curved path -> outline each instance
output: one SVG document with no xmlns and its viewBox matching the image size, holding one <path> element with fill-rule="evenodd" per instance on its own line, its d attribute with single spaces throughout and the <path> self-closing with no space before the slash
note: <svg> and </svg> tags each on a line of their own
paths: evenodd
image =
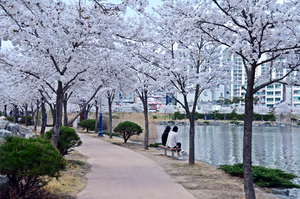
<svg viewBox="0 0 300 199">
<path fill-rule="evenodd" d="M 87 199 L 85 198 L 97 199 L 154 199 L 152 198 L 164 199 L 168 198 L 173 199 L 194 199 L 196 198 L 181 185 L 177 183 L 168 175 L 164 171 L 164 169 L 152 160 L 129 149 L 118 146 L 105 141 L 99 138 L 90 136 L 85 134 L 79 134 L 83 143 L 77 150 L 84 155 L 88 157 L 88 163 L 92 165 L 92 171 L 87 174 L 88 181 L 84 190 L 80 192 L 77 196 L 78 199 Z"/>
</svg>

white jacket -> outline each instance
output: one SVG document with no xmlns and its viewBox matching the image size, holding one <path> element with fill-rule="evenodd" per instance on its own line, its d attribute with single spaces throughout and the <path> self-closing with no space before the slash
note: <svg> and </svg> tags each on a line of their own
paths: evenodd
<svg viewBox="0 0 300 199">
<path fill-rule="evenodd" d="M 176 132 L 172 131 L 170 131 L 167 139 L 166 146 L 172 148 L 173 148 L 177 145 L 178 141 L 178 136 Z"/>
</svg>

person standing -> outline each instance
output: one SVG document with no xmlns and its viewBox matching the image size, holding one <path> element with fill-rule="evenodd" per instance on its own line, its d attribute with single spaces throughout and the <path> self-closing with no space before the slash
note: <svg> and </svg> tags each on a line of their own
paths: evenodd
<svg viewBox="0 0 300 199">
<path fill-rule="evenodd" d="M 170 126 L 167 126 L 165 130 L 164 129 L 164 133 L 163 133 L 161 138 L 162 140 L 162 145 L 165 146 L 166 146 L 166 144 L 169 132 L 170 132 L 171 128 Z"/>
<path fill-rule="evenodd" d="M 18 118 L 18 124 L 20 124 L 22 119 L 20 115 Z"/>
<path fill-rule="evenodd" d="M 178 154 L 178 159 L 180 159 L 181 161 L 182 158 L 180 154 L 181 143 L 179 142 L 178 141 L 178 133 L 177 135 L 178 127 L 176 126 L 175 125 L 170 133 L 169 131 L 169 133 L 166 144 L 167 147 L 179 149 L 177 150 Z"/>
</svg>

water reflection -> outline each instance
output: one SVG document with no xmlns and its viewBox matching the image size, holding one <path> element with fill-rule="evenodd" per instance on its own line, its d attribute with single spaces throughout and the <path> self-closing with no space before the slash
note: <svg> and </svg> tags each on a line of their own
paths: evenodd
<svg viewBox="0 0 300 199">
<path fill-rule="evenodd" d="M 277 127 L 253 127 L 253 134 L 252 157 L 253 165 L 261 165 L 270 168 L 278 168 L 294 174 L 300 176 L 300 130 L 299 128 Z M 231 164 L 242 163 L 243 138 L 243 127 L 231 126 L 196 126 L 195 132 L 195 158 L 215 166 L 218 166 L 222 164 Z M 189 152 L 189 126 L 179 126 L 178 136 L 184 151 Z M 300 184 L 300 180 L 296 178 L 295 183 Z"/>
</svg>

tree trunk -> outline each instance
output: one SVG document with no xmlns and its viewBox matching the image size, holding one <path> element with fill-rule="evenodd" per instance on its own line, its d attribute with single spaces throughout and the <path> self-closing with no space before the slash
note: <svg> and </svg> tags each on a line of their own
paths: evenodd
<svg viewBox="0 0 300 199">
<path fill-rule="evenodd" d="M 47 104 L 50 106 L 52 117 L 53 122 L 52 125 L 54 126 L 56 122 L 56 106 L 54 105 L 52 106 L 51 104 Z"/>
<path fill-rule="evenodd" d="M 7 105 L 4 105 L 4 116 L 7 117 Z"/>
<path fill-rule="evenodd" d="M 99 131 L 98 130 L 98 124 L 99 116 L 98 118 L 99 113 L 97 112 L 99 112 L 99 108 L 97 102 L 97 100 L 95 100 L 96 115 L 95 124 L 95 133 L 99 132 L 100 131 L 100 128 Z"/>
<path fill-rule="evenodd" d="M 195 163 L 195 137 L 194 139 L 195 135 L 195 118 L 193 114 L 190 114 L 189 118 L 190 123 L 189 142 L 189 165 L 194 165 Z"/>
<path fill-rule="evenodd" d="M 34 130 L 37 131 L 38 116 L 39 110 L 39 100 L 37 100 L 36 105 L 36 113 L 35 117 Z"/>
<path fill-rule="evenodd" d="M 108 98 L 109 113 L 109 130 L 110 128 L 109 138 L 112 138 L 112 103 L 113 99 L 112 101 L 111 97 Z"/>
<path fill-rule="evenodd" d="M 33 104 L 31 102 L 31 110 L 32 116 L 32 120 L 33 126 L 35 122 L 34 115 L 35 115 L 34 108 Z"/>
<path fill-rule="evenodd" d="M 91 105 L 88 104 L 86 107 L 86 108 L 83 113 L 84 119 L 85 120 L 89 119 L 88 118 L 88 114 L 90 109 L 91 109 Z"/>
<path fill-rule="evenodd" d="M 253 76 L 253 80 L 250 76 L 248 80 L 247 90 L 245 98 L 245 109 L 244 126 L 244 130 L 243 151 L 243 166 L 244 182 L 245 198 L 248 199 L 253 199 L 255 198 L 255 194 L 253 185 L 252 172 L 252 158 L 251 154 L 252 150 L 252 130 L 253 108 L 253 92 L 254 78 L 254 74 L 252 74 Z"/>
<path fill-rule="evenodd" d="M 64 109 L 64 124 L 63 122 L 64 126 L 68 126 L 68 120 L 67 109 L 67 105 L 68 97 L 66 92 L 64 95 L 63 107 Z"/>
<path fill-rule="evenodd" d="M 25 107 L 25 125 L 27 128 L 28 124 L 28 104 L 26 104 Z"/>
<path fill-rule="evenodd" d="M 46 111 L 44 99 L 42 98 L 41 102 L 41 106 L 42 118 L 41 131 L 40 131 L 42 135 L 45 133 L 46 123 Z"/>
<path fill-rule="evenodd" d="M 144 91 L 144 95 L 142 99 L 141 97 L 143 104 L 144 108 L 144 112 L 145 128 L 145 132 L 144 145 L 144 149 L 147 150 L 148 150 L 149 134 L 149 126 L 148 111 L 148 104 L 147 99 L 148 95 L 147 91 Z"/>
<path fill-rule="evenodd" d="M 13 105 L 14 109 L 14 121 L 13 119 L 14 123 L 17 123 L 18 119 L 17 115 L 19 114 L 17 114 L 18 110 L 17 105 Z"/>
<path fill-rule="evenodd" d="M 60 129 L 62 125 L 62 107 L 63 103 L 64 95 L 62 87 L 62 82 L 60 81 L 58 81 L 58 85 L 56 99 L 56 122 L 55 122 L 52 134 L 51 140 L 56 148 L 57 146 L 58 138 L 60 131 Z"/>
</svg>

